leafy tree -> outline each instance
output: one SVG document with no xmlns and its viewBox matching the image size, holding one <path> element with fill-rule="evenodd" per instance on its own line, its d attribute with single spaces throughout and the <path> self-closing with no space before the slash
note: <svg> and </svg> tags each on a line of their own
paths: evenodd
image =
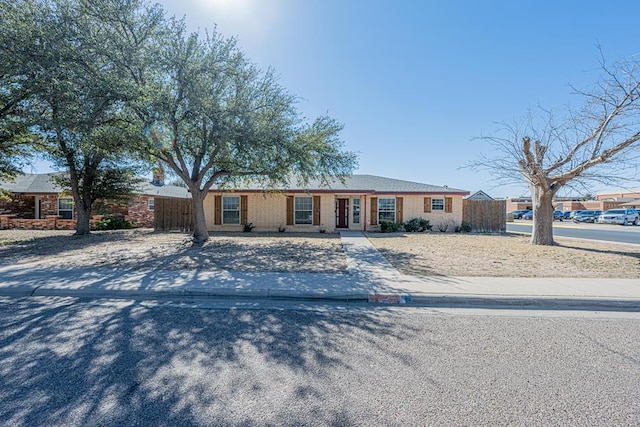
<svg viewBox="0 0 640 427">
<path fill-rule="evenodd" d="M 11 78 L 21 83 L 25 89 L 24 110 L 29 114 L 23 119 L 28 126 L 44 138 L 47 153 L 56 165 L 69 173 L 68 183 L 75 202 L 78 218 L 76 234 L 88 234 L 93 201 L 104 194 L 111 194 L 116 187 L 125 193 L 133 188 L 131 164 L 125 160 L 140 138 L 140 123 L 126 111 L 125 104 L 138 96 L 137 72 L 142 50 L 153 38 L 153 31 L 163 18 L 163 12 L 157 7 L 150 7 L 140 0 L 21 0 L 2 7 L 4 30 L 20 35 L 28 33 L 28 37 L 19 37 L 13 42 L 0 47 L 0 57 L 14 57 L 17 65 Z M 115 184 L 114 179 L 125 180 Z"/>
<path fill-rule="evenodd" d="M 146 133 L 149 143 L 146 150 L 167 164 L 170 169 L 185 182 L 191 193 L 194 213 L 194 242 L 202 242 L 208 239 L 203 202 L 212 185 L 229 185 L 248 180 L 259 181 L 266 186 L 286 184 L 293 175 L 303 183 L 312 178 L 326 179 L 332 176 L 345 176 L 354 169 L 356 155 L 341 150 L 342 143 L 338 136 L 343 126 L 330 117 L 320 117 L 310 124 L 304 122 L 295 107 L 295 98 L 279 85 L 272 70 L 261 70 L 248 60 L 237 46 L 235 40 L 224 38 L 217 33 L 207 34 L 203 39 L 196 34 L 186 34 L 183 23 L 174 21 L 158 55 L 159 63 L 152 68 L 158 72 L 146 91 L 150 94 L 149 103 L 139 106 L 137 110 L 148 122 Z"/>
<path fill-rule="evenodd" d="M 118 202 L 128 202 L 130 198 L 136 195 L 139 190 L 139 185 L 144 181 L 136 175 L 137 168 L 124 166 L 120 163 L 104 162 L 100 168 L 96 169 L 91 176 L 91 185 L 85 185 L 83 180 L 78 183 L 78 190 L 82 195 L 82 199 L 87 201 L 92 206 L 98 200 L 108 200 Z M 57 185 L 68 190 L 72 190 L 71 176 L 68 174 L 53 175 L 53 179 Z M 89 174 L 84 174 L 85 180 Z"/>
<path fill-rule="evenodd" d="M 30 25 L 26 22 L 17 21 L 12 13 L 21 2 L 12 3 L 3 1 L 0 5 L 0 22 L 6 23 L 0 33 L 0 45 L 6 48 L 0 48 L 0 179 L 10 178 L 18 173 L 33 150 L 29 149 L 38 141 L 37 136 L 31 132 L 25 118 L 27 114 L 25 107 L 25 102 L 32 93 L 31 82 L 26 77 L 29 67 L 28 58 L 12 53 L 19 46 L 27 46 L 32 43 L 30 36 Z"/>
<path fill-rule="evenodd" d="M 602 58 L 600 64 L 601 77 L 591 89 L 573 91 L 584 99 L 582 109 L 569 109 L 560 117 L 546 111 L 541 119 L 530 114 L 523 126 L 504 124 L 502 131 L 497 135 L 482 137 L 493 149 L 492 154 L 484 154 L 480 160 L 469 165 L 478 169 L 488 169 L 501 183 L 512 183 L 524 179 L 530 189 L 533 205 L 533 229 L 531 243 L 538 245 L 554 245 L 552 224 L 553 220 L 552 200 L 559 190 L 566 185 L 588 184 L 597 182 L 610 184 L 622 178 L 628 178 L 637 174 L 640 150 L 640 63 L 635 60 L 624 60 L 609 66 Z"/>
</svg>

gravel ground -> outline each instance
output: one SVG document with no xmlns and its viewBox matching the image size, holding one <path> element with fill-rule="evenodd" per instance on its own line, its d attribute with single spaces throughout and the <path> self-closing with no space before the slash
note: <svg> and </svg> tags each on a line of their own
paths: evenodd
<svg viewBox="0 0 640 427">
<path fill-rule="evenodd" d="M 0 265 L 25 264 L 41 267 L 63 265 L 69 267 L 114 267 L 130 269 L 162 268 L 175 270 L 188 269 L 219 269 L 252 272 L 346 273 L 346 263 L 339 235 L 323 234 L 291 234 L 247 233 L 215 235 L 202 245 L 193 245 L 189 235 L 182 233 L 158 233 L 148 229 L 94 232 L 88 236 L 73 236 L 73 231 L 0 230 Z"/>
<path fill-rule="evenodd" d="M 373 244 L 387 259 L 393 265 L 402 272 L 409 275 L 428 276 L 522 277 L 640 278 L 640 246 L 571 239 L 556 238 L 557 246 L 534 246 L 529 244 L 529 237 L 520 235 L 487 235 L 431 233 L 419 234 L 388 234 L 371 233 L 367 236 Z"/>
</svg>

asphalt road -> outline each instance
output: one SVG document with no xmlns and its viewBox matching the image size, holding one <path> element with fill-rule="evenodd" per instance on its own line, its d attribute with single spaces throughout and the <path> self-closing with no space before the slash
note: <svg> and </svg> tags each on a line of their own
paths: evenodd
<svg viewBox="0 0 640 427">
<path fill-rule="evenodd" d="M 422 309 L 371 308 L 294 310 L 273 309 L 263 310 L 208 309 L 129 301 L 84 302 L 69 298 L 0 299 L 0 391 L 0 424 L 13 426 L 136 425 L 172 426 L 191 425 L 568 425 L 640 425 L 640 315 L 631 312 L 623 317 L 575 313 L 532 317 L 521 311 L 518 315 L 483 315 Z"/>
<path fill-rule="evenodd" d="M 601 224 L 579 224 L 567 221 L 561 222 L 554 222 L 554 236 L 578 238 L 625 243 L 640 244 L 640 226 L 628 226 Z M 531 221 L 523 220 L 518 220 L 507 224 L 507 232 L 531 233 L 532 228 Z"/>
</svg>

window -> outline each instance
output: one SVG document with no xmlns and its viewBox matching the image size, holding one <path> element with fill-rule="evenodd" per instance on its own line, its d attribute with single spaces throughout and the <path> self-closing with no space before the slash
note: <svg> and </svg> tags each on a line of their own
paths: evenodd
<svg viewBox="0 0 640 427">
<path fill-rule="evenodd" d="M 393 198 L 378 198 L 378 222 L 395 222 L 396 206 L 396 200 Z"/>
<path fill-rule="evenodd" d="M 223 212 L 222 224 L 240 224 L 240 196 L 231 196 L 222 198 Z"/>
<path fill-rule="evenodd" d="M 433 198 L 432 201 L 432 205 L 431 207 L 432 211 L 444 211 L 444 199 L 442 198 Z"/>
<path fill-rule="evenodd" d="M 73 198 L 58 198 L 58 215 L 65 219 L 73 219 Z"/>
<path fill-rule="evenodd" d="M 352 202 L 353 204 L 352 209 L 353 215 L 353 219 L 352 223 L 355 224 L 359 224 L 360 222 L 360 200 L 359 198 L 355 198 Z"/>
<path fill-rule="evenodd" d="M 312 224 L 313 220 L 313 197 L 295 197 L 295 205 L 294 210 L 295 220 L 295 224 Z"/>
<path fill-rule="evenodd" d="M 150 211 L 154 211 L 154 198 L 149 198 L 147 204 L 148 202 L 148 210 Z"/>
</svg>

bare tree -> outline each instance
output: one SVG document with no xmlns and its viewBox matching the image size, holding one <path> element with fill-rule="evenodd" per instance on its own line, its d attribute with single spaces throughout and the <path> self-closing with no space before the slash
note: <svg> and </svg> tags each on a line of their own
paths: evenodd
<svg viewBox="0 0 640 427">
<path fill-rule="evenodd" d="M 533 228 L 531 243 L 538 245 L 553 245 L 553 211 L 552 200 L 559 190 L 566 185 L 601 183 L 613 183 L 622 178 L 637 176 L 640 156 L 640 65 L 637 60 L 627 59 L 608 65 L 601 54 L 599 70 L 602 74 L 594 86 L 580 91 L 571 85 L 574 93 L 585 100 L 581 109 L 567 108 L 560 118 L 548 111 L 543 111 L 542 117 L 529 113 L 524 125 L 504 125 L 497 134 L 478 138 L 489 143 L 492 149 L 491 153 L 483 154 L 480 160 L 471 163 L 469 167 L 490 171 L 499 183 L 526 182 L 531 192 L 533 207 Z"/>
</svg>

